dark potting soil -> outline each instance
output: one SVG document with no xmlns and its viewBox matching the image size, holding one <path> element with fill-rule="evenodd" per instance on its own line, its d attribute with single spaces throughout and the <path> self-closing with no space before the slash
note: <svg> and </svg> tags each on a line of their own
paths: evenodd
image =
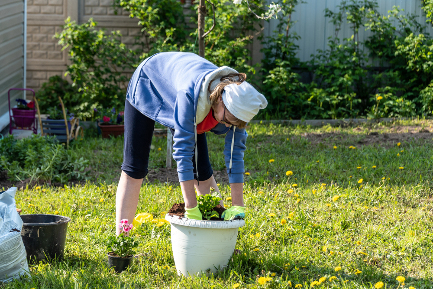
<svg viewBox="0 0 433 289">
<path fill-rule="evenodd" d="M 168 212 L 169 215 L 172 216 L 179 216 L 179 218 L 180 218 L 184 217 L 185 211 L 185 204 L 183 203 L 175 203 L 172 207 Z M 222 214 L 226 209 L 220 205 L 218 205 L 212 209 L 218 213 L 220 218 L 211 218 L 211 220 L 219 221 L 223 221 L 222 217 L 221 216 Z M 205 220 L 207 219 L 202 219 Z"/>
</svg>

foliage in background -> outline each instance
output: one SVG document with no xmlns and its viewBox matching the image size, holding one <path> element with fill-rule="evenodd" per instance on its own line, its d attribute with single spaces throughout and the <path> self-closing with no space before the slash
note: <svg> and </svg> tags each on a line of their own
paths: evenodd
<svg viewBox="0 0 433 289">
<path fill-rule="evenodd" d="M 136 44 L 141 47 L 141 59 L 144 59 L 156 53 L 166 51 L 175 51 L 184 50 L 184 46 L 187 42 L 188 30 L 182 6 L 180 2 L 175 0 L 114 0 L 113 6 L 117 9 L 122 9 L 130 13 L 129 17 L 137 19 L 138 23 L 141 27 L 142 36 L 136 38 Z"/>
<path fill-rule="evenodd" d="M 432 78 L 430 71 L 432 53 L 431 49 L 433 42 L 426 31 L 426 26 L 417 21 L 418 16 L 404 13 L 402 9 L 395 7 L 386 15 L 382 15 L 377 11 L 378 5 L 377 0 L 352 0 L 342 1 L 335 11 L 325 9 L 325 16 L 335 27 L 335 34 L 328 39 L 328 49 L 318 50 L 309 63 L 300 63 L 296 56 L 296 50 L 301 49 L 294 44 L 300 37 L 289 33 L 291 17 L 294 8 L 300 2 L 286 0 L 283 12 L 286 17 L 278 23 L 277 30 L 268 40 L 264 40 L 263 81 L 263 91 L 270 101 L 268 108 L 262 115 L 269 119 L 271 115 L 280 118 L 327 118 L 372 117 L 410 117 L 417 114 L 432 115 L 432 98 L 430 93 Z M 352 37 L 342 40 L 339 35 L 343 22 L 348 24 L 353 32 Z M 309 68 L 314 81 L 307 84 L 300 82 L 300 72 L 305 71 L 305 67 Z M 423 8 L 426 13 L 428 23 L 431 23 L 433 2 L 425 0 Z M 360 29 L 372 30 L 372 35 L 364 41 L 359 40 Z M 282 53 L 280 47 L 288 47 L 292 49 L 287 51 L 288 61 L 281 61 Z M 372 70 L 370 60 L 379 62 L 381 70 Z M 383 100 L 377 102 L 378 95 Z M 285 38 L 287 42 L 280 40 Z"/>
<path fill-rule="evenodd" d="M 263 92 L 267 97 L 269 103 L 267 109 L 261 114 L 272 115 L 278 118 L 300 118 L 304 116 L 303 111 L 306 97 L 305 90 L 305 86 L 300 80 L 300 75 L 293 70 L 294 66 L 299 68 L 303 65 L 296 56 L 297 51 L 300 47 L 295 44 L 295 41 L 299 40 L 300 36 L 295 33 L 291 33 L 290 29 L 293 24 L 292 15 L 295 11 L 295 7 L 300 4 L 306 2 L 301 0 L 279 0 L 277 3 L 281 5 L 282 9 L 279 14 L 280 20 L 277 25 L 277 29 L 271 36 L 265 37 L 261 37 L 263 47 L 262 51 L 264 55 L 262 62 L 261 74 L 263 75 Z"/>
<path fill-rule="evenodd" d="M 82 157 L 79 157 L 77 153 L 72 150 L 66 150 L 64 146 L 58 143 L 54 137 L 43 137 L 39 135 L 33 135 L 32 137 L 19 140 L 13 139 L 15 138 L 11 135 L 0 140 L 0 171 L 7 171 L 9 178 L 13 181 L 20 181 L 28 179 L 32 182 L 33 181 L 51 183 L 66 183 L 72 180 L 84 180 L 86 176 L 86 169 L 89 162 Z"/>
<path fill-rule="evenodd" d="M 78 87 L 74 86 L 60 76 L 56 75 L 50 77 L 47 82 L 43 83 L 41 88 L 36 92 L 36 96 L 40 110 L 42 114 L 48 113 L 48 109 L 56 107 L 60 104 L 58 97 L 60 96 L 66 107 L 70 110 L 76 107 L 80 104 L 81 100 L 81 95 L 78 91 Z"/>
<path fill-rule="evenodd" d="M 248 10 L 247 5 L 235 5 L 230 1 L 212 1 L 206 4 L 208 10 L 205 22 L 205 32 L 212 27 L 214 11 L 216 16 L 216 26 L 205 39 L 206 58 L 219 66 L 227 65 L 248 74 L 248 80 L 255 84 L 267 96 L 269 104 L 266 110 L 260 112 L 259 118 L 274 119 L 378 117 L 408 117 L 420 114 L 427 116 L 432 115 L 433 96 L 432 91 L 431 61 L 433 41 L 426 31 L 426 25 L 419 23 L 416 15 L 409 15 L 396 6 L 385 16 L 378 13 L 378 0 L 346 0 L 341 2 L 336 11 L 324 10 L 326 19 L 335 26 L 335 33 L 328 40 L 328 48 L 317 51 L 310 62 L 301 62 L 296 56 L 297 51 L 302 48 L 295 44 L 302 37 L 290 31 L 294 24 L 291 16 L 303 0 L 278 0 L 277 4 L 282 6 L 276 31 L 269 37 L 261 37 L 264 57 L 259 75 L 255 75 L 257 67 L 249 65 L 250 55 L 248 48 L 254 36 L 262 34 L 262 23 Z M 130 73 L 145 58 L 162 51 L 185 51 L 198 53 L 197 28 L 197 1 L 188 12 L 177 0 L 114 0 L 114 8 L 127 10 L 142 28 L 142 35 L 137 37 L 133 50 L 121 43 L 117 31 L 108 36 L 101 30 L 95 29 L 96 23 L 91 20 L 87 23 L 79 25 L 67 20 L 63 31 L 56 36 L 64 48 L 68 47 L 72 63 L 67 69 L 73 81 L 73 87 L 55 78 L 44 86 L 40 95 L 42 107 L 53 105 L 55 97 L 50 96 L 50 91 L 55 96 L 64 87 L 66 92 L 64 96 L 67 108 L 83 119 L 94 118 L 93 108 L 119 107 L 123 104 L 127 80 L 126 72 Z M 352 37 L 341 39 L 340 34 L 343 23 L 348 23 L 353 33 Z M 265 9 L 264 0 L 257 0 L 250 3 L 252 8 L 260 15 Z M 423 0 L 423 9 L 430 24 L 433 1 Z M 372 35 L 364 41 L 360 41 L 359 36 L 361 29 L 371 30 Z M 372 60 L 380 63 L 381 70 L 372 69 L 370 64 Z M 305 83 L 305 75 L 312 76 L 312 83 Z"/>
<path fill-rule="evenodd" d="M 254 37 L 258 35 L 263 31 L 262 22 L 253 15 L 248 9 L 247 5 L 234 5 L 233 1 L 227 0 L 220 1 L 211 0 L 215 7 L 215 11 L 212 5 L 207 4 L 208 13 L 205 22 L 205 31 L 207 31 L 213 26 L 213 14 L 215 13 L 215 27 L 210 34 L 205 37 L 205 58 L 212 62 L 218 66 L 229 66 L 240 72 L 248 73 L 248 80 L 251 80 L 256 72 L 255 68 L 248 63 L 251 58 L 248 45 L 252 43 Z M 262 0 L 249 1 L 256 13 L 260 15 L 264 11 L 266 2 Z M 198 53 L 198 40 L 194 41 L 197 37 L 197 30 L 195 29 L 191 34 L 193 42 L 186 48 L 190 51 Z M 197 18 L 195 12 L 190 20 L 197 28 Z M 193 11 L 197 11 L 198 7 L 198 0 L 193 7 Z"/>
<path fill-rule="evenodd" d="M 78 88 L 79 98 L 79 103 L 70 109 L 74 112 L 82 119 L 93 118 L 93 108 L 104 107 L 120 107 L 124 105 L 127 84 L 129 79 L 125 73 L 132 72 L 137 65 L 136 55 L 133 50 L 127 48 L 125 44 L 120 41 L 120 33 L 115 31 L 107 35 L 103 29 L 97 31 L 96 27 L 97 23 L 91 19 L 86 23 L 79 25 L 72 21 L 68 18 L 65 22 L 62 32 L 55 35 L 63 49 L 67 49 L 72 64 L 68 65 L 66 74 L 70 75 L 72 82 L 72 86 Z"/>
</svg>

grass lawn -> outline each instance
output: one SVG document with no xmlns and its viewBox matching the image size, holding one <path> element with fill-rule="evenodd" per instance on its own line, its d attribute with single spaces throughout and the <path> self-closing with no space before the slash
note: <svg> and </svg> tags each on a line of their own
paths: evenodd
<svg viewBox="0 0 433 289">
<path fill-rule="evenodd" d="M 247 208 L 246 225 L 240 229 L 236 248 L 241 252 L 233 256 L 227 269 L 213 276 L 186 278 L 177 276 L 171 251 L 170 224 L 146 223 L 134 232 L 140 243 L 136 260 L 129 271 L 117 274 L 107 268 L 105 241 L 110 234 L 114 234 L 115 193 L 122 160 L 122 139 L 88 139 L 72 148 L 90 160 L 92 171 L 86 184 L 53 188 L 42 186 L 20 189 L 16 196 L 17 206 L 23 209 L 23 214 L 41 213 L 60 214 L 72 218 L 69 227 L 64 261 L 50 264 L 42 263 L 30 266 L 32 278 L 7 284 L 4 288 L 256 288 L 379 288 L 383 281 L 383 288 L 433 288 L 433 219 L 433 136 L 432 121 L 422 120 L 339 128 L 327 126 L 320 128 L 256 124 L 250 126 L 245 159 L 246 174 L 244 195 Z M 173 203 L 183 202 L 178 184 L 161 182 L 143 183 L 138 211 L 152 213 L 155 219 L 162 218 Z M 215 170 L 224 170 L 223 150 L 224 137 L 208 135 L 211 162 Z M 165 138 L 154 139 L 150 168 L 165 166 Z M 230 191 L 227 183 L 221 181 L 220 187 L 227 208 L 230 204 Z M 405 278 L 404 285 L 396 280 L 399 275 Z"/>
</svg>

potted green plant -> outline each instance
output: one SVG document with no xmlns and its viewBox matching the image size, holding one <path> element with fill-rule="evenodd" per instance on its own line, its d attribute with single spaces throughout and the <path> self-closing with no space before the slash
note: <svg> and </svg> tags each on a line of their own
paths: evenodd
<svg viewBox="0 0 433 289">
<path fill-rule="evenodd" d="M 117 236 L 111 236 L 107 239 L 108 259 L 108 263 L 109 267 L 114 267 L 115 272 L 119 273 L 127 269 L 131 263 L 133 257 L 135 253 L 135 249 L 138 245 L 137 241 L 133 237 L 129 236 L 129 233 L 133 227 L 133 225 L 128 223 L 128 219 L 124 219 L 120 221 L 119 226 L 121 230 L 120 234 Z"/>
<path fill-rule="evenodd" d="M 245 226 L 245 221 L 240 219 L 229 221 L 224 221 L 220 216 L 225 209 L 218 205 L 220 199 L 217 195 L 210 195 L 200 196 L 196 199 L 204 220 L 193 220 L 184 217 L 184 204 L 174 204 L 172 208 L 168 213 L 165 218 L 171 225 L 171 239 L 173 255 L 178 274 L 186 276 L 193 275 L 202 272 L 216 273 L 218 270 L 226 267 L 235 249 L 239 227 Z"/>
<path fill-rule="evenodd" d="M 27 102 L 26 100 L 22 99 L 16 99 L 17 103 L 17 107 L 16 108 L 12 108 L 13 115 L 15 123 L 16 126 L 21 128 L 26 127 L 30 127 L 35 121 L 36 110 L 35 109 L 34 102 L 31 101 Z"/>
<path fill-rule="evenodd" d="M 98 127 L 100 128 L 101 132 L 103 138 L 108 138 L 111 136 L 115 137 L 123 135 L 124 131 L 124 112 L 120 110 L 117 114 L 115 107 L 110 110 L 106 109 L 99 109 L 101 110 L 94 109 L 95 113 L 99 115 Z"/>
</svg>

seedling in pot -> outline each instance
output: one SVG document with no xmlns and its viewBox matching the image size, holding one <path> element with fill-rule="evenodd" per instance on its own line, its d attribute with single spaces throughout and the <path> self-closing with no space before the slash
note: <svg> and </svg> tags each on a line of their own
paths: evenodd
<svg viewBox="0 0 433 289">
<path fill-rule="evenodd" d="M 221 199 L 218 194 L 219 193 L 213 193 L 215 194 L 211 194 L 201 195 L 197 197 L 197 201 L 199 209 L 202 214 L 202 216 L 208 220 L 209 220 L 213 217 L 218 218 L 220 218 L 219 213 L 214 210 L 213 209 L 219 204 Z"/>
</svg>

